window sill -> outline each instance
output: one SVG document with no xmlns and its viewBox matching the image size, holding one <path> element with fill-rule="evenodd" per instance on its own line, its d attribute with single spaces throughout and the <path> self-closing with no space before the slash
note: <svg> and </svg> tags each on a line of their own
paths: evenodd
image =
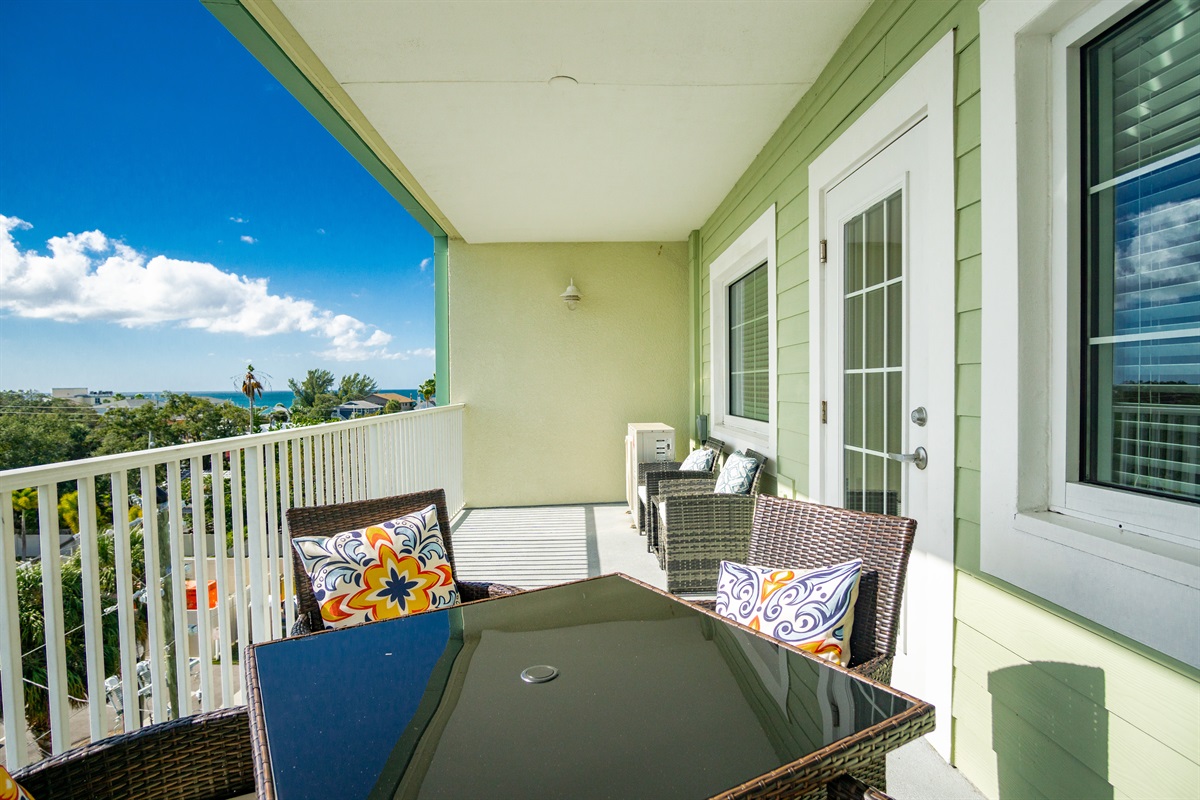
<svg viewBox="0 0 1200 800">
<path fill-rule="evenodd" d="M 771 439 L 769 423 L 759 423 L 754 427 L 747 425 L 740 425 L 735 422 L 731 422 L 727 419 L 713 425 L 712 435 L 724 441 L 731 450 L 740 450 L 744 452 L 748 449 L 752 449 L 764 455 L 772 462 L 775 458 L 775 454 Z M 756 428 L 761 425 L 761 429 Z"/>
<path fill-rule="evenodd" d="M 1195 667 L 1200 667 L 1200 629 L 1195 624 L 1195 609 L 1200 606 L 1200 550 L 1116 527 L 1055 512 L 1037 510 L 1016 512 L 1007 520 L 984 521 L 980 566 L 983 571 L 1112 630 Z"/>
</svg>

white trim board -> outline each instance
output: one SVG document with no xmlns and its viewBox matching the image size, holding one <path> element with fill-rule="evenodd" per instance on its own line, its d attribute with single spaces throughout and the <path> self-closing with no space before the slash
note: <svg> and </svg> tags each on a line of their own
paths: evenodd
<svg viewBox="0 0 1200 800">
<path fill-rule="evenodd" d="M 929 403 L 952 421 L 929 435 L 929 485 L 945 489 L 931 493 L 927 519 L 922 522 L 924 561 L 932 565 L 939 592 L 952 599 L 954 595 L 955 397 L 956 374 L 955 351 L 956 314 L 954 92 L 955 58 L 953 30 L 944 36 L 809 166 L 810 433 L 809 470 L 809 497 L 821 503 L 834 495 L 822 480 L 827 431 L 821 420 L 821 401 L 829 395 L 824 384 L 825 367 L 821 346 L 825 322 L 822 306 L 825 290 L 824 269 L 819 259 L 820 241 L 833 234 L 826 210 L 826 193 L 923 119 L 927 120 L 928 220 L 928 267 L 935 275 L 933 296 L 923 299 L 931 338 L 941 350 L 931 354 L 928 369 Z M 953 664 L 953 606 L 950 602 L 942 618 L 921 620 L 920 634 L 926 647 L 938 649 L 938 675 L 929 677 L 939 696 L 924 697 L 938 707 L 940 723 L 929 740 L 948 759 L 951 740 L 951 684 Z"/>
<path fill-rule="evenodd" d="M 735 449 L 753 449 L 764 454 L 768 460 L 766 468 L 772 472 L 776 456 L 778 416 L 777 331 L 778 319 L 777 310 L 776 205 L 772 205 L 752 223 L 713 261 L 709 269 L 710 313 L 711 377 L 710 412 L 712 416 L 712 433 Z M 726 288 L 763 262 L 767 265 L 768 284 L 769 350 L 769 417 L 767 423 L 735 417 L 727 413 L 728 397 L 728 341 Z"/>
<path fill-rule="evenodd" d="M 1128 0 L 1031 0 L 1022 4 L 990 0 L 980 8 L 983 277 L 981 412 L 984 435 L 981 441 L 981 570 L 1195 667 L 1200 665 L 1200 628 L 1194 623 L 1200 603 L 1200 507 L 1077 483 L 1078 424 L 1077 416 L 1079 303 L 1072 287 L 1079 285 L 1078 126 L 1078 46 L 1140 5 Z"/>
</svg>

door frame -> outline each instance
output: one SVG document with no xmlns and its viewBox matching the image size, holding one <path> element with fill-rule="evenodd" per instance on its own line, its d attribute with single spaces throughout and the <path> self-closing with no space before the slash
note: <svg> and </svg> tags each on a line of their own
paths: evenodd
<svg viewBox="0 0 1200 800">
<path fill-rule="evenodd" d="M 922 633 L 933 637 L 928 643 L 946 662 L 938 662 L 937 697 L 924 697 L 939 708 L 940 725 L 929 739 L 947 759 L 950 752 L 951 685 L 953 670 L 953 623 L 956 468 L 956 302 L 955 65 L 954 30 L 945 35 L 809 165 L 809 327 L 810 337 L 809 432 L 809 497 L 819 503 L 833 500 L 832 488 L 824 485 L 827 427 L 822 421 L 821 402 L 830 396 L 825 383 L 824 345 L 826 283 L 819 242 L 839 233 L 826 215 L 826 195 L 830 190 L 923 119 L 928 121 L 926 166 L 929 189 L 927 211 L 930 224 L 922 227 L 929 263 L 921 266 L 931 271 L 931 296 L 922 299 L 925 323 L 936 351 L 931 351 L 928 365 L 930 406 L 949 410 L 950 422 L 929 430 L 928 483 L 948 490 L 930 492 L 927 517 L 917 532 L 924 552 L 947 563 L 943 580 L 950 602 L 944 619 L 922 621 Z"/>
</svg>

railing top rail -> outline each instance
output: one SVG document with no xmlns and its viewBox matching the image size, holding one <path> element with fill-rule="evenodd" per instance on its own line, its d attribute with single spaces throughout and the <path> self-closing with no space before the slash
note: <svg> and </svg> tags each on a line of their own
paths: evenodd
<svg viewBox="0 0 1200 800">
<path fill-rule="evenodd" d="M 151 464 L 158 464 L 221 452 L 304 438 L 308 436 L 340 430 L 371 427 L 402 418 L 410 418 L 451 412 L 463 409 L 465 405 L 461 403 L 393 414 L 380 414 L 347 420 L 198 442 L 37 466 L 0 471 L 0 492 L 11 491 L 142 467 Z"/>
</svg>

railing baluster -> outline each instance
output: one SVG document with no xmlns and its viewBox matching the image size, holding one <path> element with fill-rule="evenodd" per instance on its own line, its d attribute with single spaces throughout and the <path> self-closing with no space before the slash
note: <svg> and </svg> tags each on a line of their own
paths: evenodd
<svg viewBox="0 0 1200 800">
<path fill-rule="evenodd" d="M 204 486 L 203 456 L 193 456 L 190 461 L 190 477 L 192 518 L 193 568 L 196 590 L 197 648 L 199 661 L 200 697 L 201 711 L 214 710 L 213 696 L 211 611 L 209 607 L 207 525 L 205 506 L 206 496 Z"/>
<path fill-rule="evenodd" d="M 247 521 L 251 623 L 251 641 L 255 643 L 271 640 L 271 630 L 267 612 L 267 599 L 265 589 L 266 562 L 265 521 L 262 452 L 260 444 L 244 449 L 245 465 Z"/>
<path fill-rule="evenodd" d="M 43 484 L 38 487 L 40 552 L 41 556 L 46 667 L 52 750 L 55 755 L 71 747 L 69 731 L 68 671 L 66 665 L 64 612 L 62 600 L 60 542 L 57 505 L 58 501 L 56 484 Z"/>
<path fill-rule="evenodd" d="M 322 434 L 323 465 L 325 492 L 322 503 L 327 504 L 340 502 L 336 495 L 333 468 L 334 454 L 332 434 Z"/>
<path fill-rule="evenodd" d="M 299 440 L 292 440 L 281 443 L 280 475 L 281 479 L 281 544 L 282 594 L 284 606 L 285 624 L 284 636 L 289 633 L 295 621 L 294 585 L 290 538 L 286 514 L 287 509 L 292 508 L 299 498 L 292 499 L 292 486 L 298 495 L 300 487 L 299 475 L 300 461 L 300 451 Z"/>
<path fill-rule="evenodd" d="M 278 505 L 276 491 L 278 479 L 276 457 L 276 447 L 274 443 L 267 443 L 264 448 L 264 457 L 267 522 L 267 542 L 266 553 L 267 557 L 268 603 L 271 638 L 280 638 L 280 589 L 278 559 L 279 547 Z"/>
<path fill-rule="evenodd" d="M 229 451 L 230 470 L 234 552 L 234 584 L 237 652 L 241 654 L 252 641 L 248 611 L 246 555 L 245 512 L 243 484 L 242 450 L 234 448 Z M 237 677 L 240 687 L 242 678 L 240 669 Z"/>
<path fill-rule="evenodd" d="M 220 684 L 222 707 L 233 705 L 232 651 L 232 634 L 229 622 L 229 601 L 230 582 L 228 573 L 227 548 L 228 529 L 226 521 L 225 486 L 225 457 L 221 450 L 210 455 L 210 462 L 212 479 L 211 486 L 213 508 L 214 560 L 216 572 L 218 635 Z"/>
<path fill-rule="evenodd" d="M 158 528 L 157 485 L 155 479 L 155 466 L 141 467 L 142 519 L 144 555 L 146 567 L 146 579 L 145 596 L 147 605 L 148 621 L 150 676 L 153 722 L 162 722 L 167 720 L 167 680 L 164 659 L 166 647 L 164 609 L 163 598 L 166 590 L 163 584 Z"/>
<path fill-rule="evenodd" d="M 121 710 L 124 730 L 128 732 L 141 727 L 141 721 L 137 703 L 138 691 L 136 664 L 137 659 L 133 602 L 133 568 L 129 521 L 129 504 L 125 470 L 110 473 L 112 507 L 113 511 L 114 561 L 117 601 L 118 635 L 120 664 Z"/>
<path fill-rule="evenodd" d="M 95 477 L 90 475 L 81 478 L 77 483 L 76 493 L 80 551 L 87 693 L 90 737 L 93 742 L 106 736 L 104 721 L 104 686 L 105 674 L 102 617 L 102 597 L 100 591 L 97 520 L 95 496 Z"/>
<path fill-rule="evenodd" d="M 313 506 L 317 504 L 315 491 L 314 464 L 315 437 L 310 434 L 303 438 L 302 452 L 304 456 L 305 484 L 304 506 Z"/>
<path fill-rule="evenodd" d="M 180 461 L 174 460 L 167 463 L 168 491 L 169 557 L 171 568 L 170 590 L 172 594 L 173 644 L 175 655 L 175 664 L 177 703 L 172 710 L 174 719 L 187 715 L 191 710 L 189 671 L 190 650 L 188 639 L 187 611 L 184 558 L 184 550 Z"/>
<path fill-rule="evenodd" d="M 26 741 L 27 728 L 26 724 L 16 567 L 16 542 L 11 491 L 0 491 L 0 601 L 3 605 L 0 629 L 0 698 L 4 709 L 5 760 L 8 770 L 13 771 L 27 764 Z"/>
</svg>

